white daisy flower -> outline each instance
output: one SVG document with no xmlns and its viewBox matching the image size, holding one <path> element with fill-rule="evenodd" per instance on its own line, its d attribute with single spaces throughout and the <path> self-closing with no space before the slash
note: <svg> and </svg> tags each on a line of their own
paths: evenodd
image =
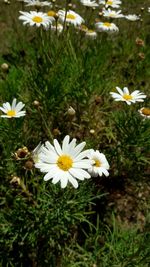
<svg viewBox="0 0 150 267">
<path fill-rule="evenodd" d="M 66 15 L 66 23 L 73 24 L 74 26 L 81 25 L 83 22 L 84 24 L 84 19 L 78 14 L 75 12 L 71 10 L 67 11 L 67 14 L 66 11 L 62 10 L 59 10 L 58 12 L 59 20 L 63 23 L 65 20 L 65 13 Z"/>
<path fill-rule="evenodd" d="M 88 169 L 89 173 L 93 176 L 95 176 L 95 177 L 99 175 L 100 176 L 102 176 L 104 174 L 105 176 L 109 176 L 109 171 L 108 173 L 109 167 L 110 167 L 108 162 L 104 154 L 99 152 L 98 150 L 94 151 L 95 150 L 91 149 L 88 156 L 89 158 L 89 159 L 93 160 L 93 164 L 92 164 L 91 168 Z"/>
<path fill-rule="evenodd" d="M 103 0 L 99 0 L 99 4 L 101 4 L 105 5 L 106 9 L 108 7 L 116 8 L 120 8 L 120 4 L 123 3 L 119 0 L 112 0 L 108 1 L 110 0 L 107 1 Z"/>
<path fill-rule="evenodd" d="M 116 10 L 107 9 L 109 10 L 103 9 L 103 11 L 102 12 L 104 17 L 115 18 L 123 18 L 124 16 L 125 15 L 121 14 L 121 10 L 115 11 Z"/>
<path fill-rule="evenodd" d="M 41 144 L 41 141 L 37 146 L 32 152 L 32 158 L 34 162 L 35 163 L 41 162 L 40 161 L 40 155 L 42 148 L 43 147 L 45 146 Z"/>
<path fill-rule="evenodd" d="M 24 0 L 24 1 L 26 4 L 26 6 L 34 6 L 38 8 L 45 6 L 52 6 L 52 4 L 50 2 L 46 1 L 40 2 L 42 1 L 36 0 Z"/>
<path fill-rule="evenodd" d="M 54 11 L 53 10 L 49 10 L 47 13 L 47 16 L 51 18 L 52 22 L 53 21 L 57 18 L 58 18 L 58 14 Z"/>
<path fill-rule="evenodd" d="M 40 27 L 41 25 L 46 28 L 52 23 L 52 20 L 51 19 L 46 13 L 33 11 L 27 12 L 20 11 L 20 13 L 23 15 L 19 16 L 19 19 L 24 21 L 23 23 L 24 25 L 29 24 L 31 26 L 37 25 L 35 26 Z"/>
<path fill-rule="evenodd" d="M 148 7 L 148 12 L 150 12 L 150 7 Z"/>
<path fill-rule="evenodd" d="M 106 32 L 118 32 L 119 30 L 119 29 L 114 23 L 106 22 L 97 22 L 95 25 L 96 29 L 101 32 L 105 31 Z"/>
<path fill-rule="evenodd" d="M 17 98 L 13 99 L 12 104 L 11 106 L 9 102 L 3 103 L 3 107 L 0 107 L 0 110 L 4 112 L 7 115 L 1 115 L 1 117 L 10 118 L 18 118 L 26 115 L 26 111 L 22 111 L 21 112 L 22 108 L 26 105 L 21 102 L 18 102 L 16 105 L 16 99 Z"/>
<path fill-rule="evenodd" d="M 85 170 L 90 168 L 92 163 L 94 162 L 89 159 L 87 159 L 87 155 L 89 150 L 82 151 L 86 143 L 84 142 L 78 145 L 76 145 L 76 139 L 73 139 L 69 144 L 70 138 L 67 134 L 62 143 L 62 148 L 56 139 L 54 139 L 54 146 L 49 143 L 50 142 L 45 142 L 45 147 L 41 147 L 41 152 L 39 156 L 41 162 L 35 163 L 35 167 L 40 169 L 41 173 L 42 172 L 48 173 L 43 177 L 45 181 L 52 179 L 52 183 L 55 184 L 59 182 L 59 180 L 61 184 L 61 188 L 65 188 L 69 182 L 77 189 L 78 185 L 77 179 L 82 180 L 87 179 L 91 177 L 89 173 Z"/>
<path fill-rule="evenodd" d="M 124 16 L 127 20 L 134 21 L 136 21 L 140 19 L 140 16 L 133 14 L 132 15 L 128 15 Z"/>
<path fill-rule="evenodd" d="M 99 5 L 95 2 L 97 1 L 87 0 L 80 0 L 81 4 L 88 7 L 98 7 Z"/>
<path fill-rule="evenodd" d="M 89 30 L 86 31 L 85 36 L 89 38 L 90 39 L 96 39 L 97 37 L 97 33 L 94 31 L 89 29 Z"/>
<path fill-rule="evenodd" d="M 150 119 L 150 108 L 148 108 L 142 107 L 142 108 L 138 110 L 142 117 L 144 117 L 146 120 L 146 118 Z"/>
<path fill-rule="evenodd" d="M 126 87 L 122 88 L 124 89 L 122 90 L 118 87 L 115 88 L 117 89 L 118 93 L 112 92 L 110 92 L 110 93 L 115 100 L 116 101 L 123 101 L 127 103 L 129 106 L 132 103 L 138 102 L 142 102 L 145 100 L 142 98 L 146 98 L 146 95 L 142 93 L 138 90 L 136 90 L 130 94 L 128 88 Z"/>
<path fill-rule="evenodd" d="M 63 30 L 63 25 L 59 23 L 58 22 L 56 27 L 56 25 L 52 25 L 50 29 L 55 32 L 56 32 L 56 29 L 59 35 Z"/>
</svg>

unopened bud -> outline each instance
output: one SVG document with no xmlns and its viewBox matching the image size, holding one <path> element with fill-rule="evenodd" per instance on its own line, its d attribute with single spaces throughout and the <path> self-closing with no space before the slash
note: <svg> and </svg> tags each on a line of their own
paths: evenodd
<svg viewBox="0 0 150 267">
<path fill-rule="evenodd" d="M 58 128 L 54 128 L 56 129 L 53 129 L 53 134 L 54 136 L 58 136 L 62 134 L 61 133 Z"/>
<path fill-rule="evenodd" d="M 3 63 L 1 66 L 2 71 L 7 72 L 9 68 L 9 65 L 7 63 Z"/>
<path fill-rule="evenodd" d="M 27 160 L 29 161 L 26 161 L 24 167 L 26 168 L 24 169 L 31 170 L 33 168 L 34 164 L 32 160 Z"/>
<path fill-rule="evenodd" d="M 27 147 L 22 147 L 24 148 L 19 148 L 15 153 L 15 158 L 18 160 L 22 159 L 26 157 L 31 153 L 29 152 Z"/>
<path fill-rule="evenodd" d="M 8 0 L 4 0 L 4 3 L 9 5 L 10 3 L 10 1 Z"/>
<path fill-rule="evenodd" d="M 19 177 L 15 176 L 14 176 L 10 182 L 12 184 L 16 184 L 20 185 L 21 181 L 21 179 Z"/>
<path fill-rule="evenodd" d="M 143 53 L 139 53 L 138 55 L 141 60 L 144 60 L 145 58 L 145 54 Z"/>
<path fill-rule="evenodd" d="M 70 106 L 67 112 L 68 115 L 73 116 L 74 116 L 76 112 L 73 108 L 73 107 Z"/>
<path fill-rule="evenodd" d="M 136 44 L 139 46 L 144 46 L 144 41 L 142 39 L 138 38 L 136 38 Z"/>
<path fill-rule="evenodd" d="M 34 106 L 39 106 L 40 104 L 40 102 L 38 100 L 34 100 L 33 103 Z"/>
<path fill-rule="evenodd" d="M 95 134 L 95 130 L 94 129 L 90 129 L 90 134 L 94 135 Z"/>
</svg>

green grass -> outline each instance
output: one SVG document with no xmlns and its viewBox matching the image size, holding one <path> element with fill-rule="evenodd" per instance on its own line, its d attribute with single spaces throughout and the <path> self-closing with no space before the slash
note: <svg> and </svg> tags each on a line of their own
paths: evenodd
<svg viewBox="0 0 150 267">
<path fill-rule="evenodd" d="M 9 67 L 8 71 L 0 70 L 0 98 L 1 104 L 10 101 L 14 98 L 25 103 L 26 116 L 18 119 L 8 119 L 0 118 L 0 141 L 1 208 L 1 267 L 7 267 L 44 267 L 147 267 L 150 261 L 149 254 L 149 205 L 146 188 L 142 190 L 143 197 L 138 208 L 145 218 L 144 224 L 141 229 L 139 221 L 132 223 L 129 219 L 127 227 L 123 223 L 126 218 L 121 217 L 121 224 L 117 220 L 123 210 L 112 216 L 114 209 L 115 195 L 119 193 L 124 196 L 126 187 L 132 190 L 131 184 L 134 188 L 131 194 L 133 199 L 137 198 L 138 192 L 137 188 L 141 185 L 141 190 L 146 187 L 149 193 L 149 183 L 150 119 L 143 120 L 138 111 L 143 106 L 149 107 L 150 84 L 149 15 L 147 8 L 150 4 L 146 1 L 123 1 L 122 9 L 125 14 L 141 13 L 142 21 L 132 22 L 123 19 L 114 21 L 119 27 L 119 34 L 110 35 L 105 33 L 99 33 L 97 40 L 89 40 L 85 38 L 84 34 L 71 27 L 60 36 L 41 29 L 23 26 L 22 22 L 18 20 L 19 12 L 22 8 L 22 4 L 12 0 L 10 6 L 2 3 L 0 13 L 0 25 L 2 30 L 0 34 L 0 65 L 5 62 Z M 105 154 L 110 165 L 110 177 L 96 177 L 79 183 L 79 188 L 75 190 L 70 186 L 63 190 L 57 185 L 43 181 L 43 175 L 34 166 L 31 155 L 17 160 L 15 154 L 19 148 L 27 147 L 30 153 L 40 142 L 51 141 L 56 138 L 60 141 L 68 134 L 79 142 L 86 141 L 88 148 L 98 149 Z M 109 93 L 115 90 L 116 86 L 122 87 L 127 86 L 130 91 L 139 90 L 145 93 L 147 97 L 143 103 L 138 103 L 128 106 L 122 102 L 115 102 Z M 94 29 L 94 19 L 98 17 L 98 10 L 88 11 L 77 3 L 76 12 L 86 18 L 86 22 Z M 136 41 L 137 36 L 144 40 L 144 46 L 137 46 Z M 76 112 L 74 116 L 69 116 L 68 109 L 71 105 Z M 59 7 L 55 6 L 56 11 L 65 4 L 58 1 Z M 141 59 L 138 53 L 143 53 L 145 58 Z M 141 11 L 141 7 L 145 7 L 144 12 Z M 110 198 L 114 193 L 114 201 Z M 13 177 L 19 177 L 14 182 Z"/>
</svg>

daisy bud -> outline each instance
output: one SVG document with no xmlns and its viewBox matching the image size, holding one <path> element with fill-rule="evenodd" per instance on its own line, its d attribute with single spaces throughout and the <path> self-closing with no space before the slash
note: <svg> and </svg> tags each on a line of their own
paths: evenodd
<svg viewBox="0 0 150 267">
<path fill-rule="evenodd" d="M 33 103 L 34 106 L 38 107 L 40 104 L 41 103 L 37 100 L 34 100 Z"/>
<path fill-rule="evenodd" d="M 20 148 L 15 152 L 15 156 L 16 160 L 18 160 L 22 159 L 26 157 L 31 153 L 29 152 L 27 147 L 22 147 L 24 148 Z"/>
<path fill-rule="evenodd" d="M 97 105 L 101 103 L 102 101 L 102 100 L 101 96 L 96 96 L 95 99 L 95 104 Z"/>
<path fill-rule="evenodd" d="M 9 65 L 7 63 L 3 63 L 2 65 L 1 63 L 1 67 L 2 71 L 7 72 L 9 68 Z"/>
<path fill-rule="evenodd" d="M 9 5 L 10 3 L 10 1 L 6 0 L 4 0 L 4 3 Z"/>
<path fill-rule="evenodd" d="M 11 184 L 15 184 L 20 185 L 21 181 L 21 179 L 19 177 L 15 176 L 13 176 L 12 180 L 10 182 Z"/>
<path fill-rule="evenodd" d="M 61 133 L 58 128 L 54 128 L 56 129 L 53 129 L 53 134 L 54 136 L 58 136 L 62 134 Z"/>
<path fill-rule="evenodd" d="M 94 129 L 90 129 L 90 134 L 94 135 L 95 134 L 95 130 Z"/>
<path fill-rule="evenodd" d="M 143 40 L 137 37 L 135 42 L 137 42 L 135 43 L 139 46 L 144 46 L 145 45 Z"/>
<path fill-rule="evenodd" d="M 68 115 L 73 116 L 74 116 L 76 112 L 73 108 L 73 107 L 70 106 L 67 112 Z"/>
<path fill-rule="evenodd" d="M 141 60 L 144 60 L 145 58 L 145 54 L 143 53 L 139 53 L 138 55 Z"/>
<path fill-rule="evenodd" d="M 27 170 L 31 170 L 32 169 L 34 165 L 33 161 L 29 160 L 27 161 L 26 162 L 24 166 L 25 169 Z"/>
<path fill-rule="evenodd" d="M 141 7 L 141 11 L 144 11 L 145 8 L 143 7 Z"/>
</svg>

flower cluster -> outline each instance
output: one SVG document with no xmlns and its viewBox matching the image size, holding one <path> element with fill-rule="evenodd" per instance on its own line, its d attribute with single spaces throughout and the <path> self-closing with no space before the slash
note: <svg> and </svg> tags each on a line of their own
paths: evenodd
<svg viewBox="0 0 150 267">
<path fill-rule="evenodd" d="M 33 158 L 36 158 L 35 163 L 35 167 L 40 169 L 40 171 L 46 173 L 43 180 L 47 181 L 51 179 L 54 185 L 60 181 L 61 185 L 61 188 L 65 188 L 70 181 L 74 188 L 78 188 L 78 184 L 77 180 L 81 180 L 88 179 L 92 176 L 102 176 L 103 174 L 107 176 L 109 175 L 108 171 L 109 165 L 107 160 L 104 154 L 97 151 L 92 150 L 94 149 L 82 151 L 86 144 L 87 143 L 83 142 L 77 145 L 76 143 L 76 139 L 72 139 L 70 142 L 70 138 L 67 134 L 64 139 L 62 143 L 62 148 L 55 138 L 53 146 L 48 140 L 43 146 L 39 145 L 33 152 Z"/>
<path fill-rule="evenodd" d="M 31 6 L 35 6 L 36 11 L 32 11 L 26 12 L 20 11 L 21 15 L 19 17 L 20 20 L 22 20 L 24 25 L 28 24 L 31 26 L 35 26 L 39 27 L 41 26 L 47 30 L 51 30 L 56 32 L 61 33 L 66 26 L 73 25 L 78 30 L 84 32 L 86 37 L 93 39 L 97 38 L 97 32 L 118 32 L 120 28 L 113 23 L 108 20 L 111 19 L 117 19 L 124 18 L 131 21 L 135 21 L 140 19 L 140 16 L 133 14 L 134 15 L 127 14 L 129 15 L 123 15 L 120 7 L 122 3 L 120 0 L 113 0 L 109 1 L 99 0 L 99 4 L 94 0 L 80 0 L 79 2 L 82 8 L 87 8 L 92 10 L 92 11 L 98 8 L 102 8 L 101 18 L 95 18 L 96 23 L 93 23 L 92 27 L 88 28 L 85 24 L 86 24 L 86 19 L 76 12 L 70 9 L 70 7 L 73 7 L 73 4 L 70 4 L 69 8 L 59 9 L 57 11 L 57 7 L 46 1 L 34 0 L 24 0 L 27 7 Z M 46 11 L 48 12 L 42 12 L 40 9 L 43 7 L 48 7 L 53 9 Z M 108 19 L 107 21 L 103 21 L 103 17 Z M 116 11 L 119 7 L 120 10 Z M 95 14 L 97 15 L 97 11 Z M 87 22 L 88 24 L 88 17 Z"/>
</svg>

